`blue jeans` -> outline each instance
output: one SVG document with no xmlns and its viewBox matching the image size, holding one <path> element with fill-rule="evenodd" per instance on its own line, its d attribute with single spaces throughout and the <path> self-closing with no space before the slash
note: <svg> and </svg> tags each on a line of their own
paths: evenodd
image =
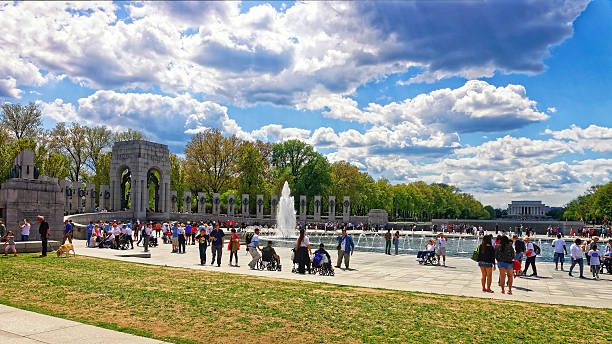
<svg viewBox="0 0 612 344">
<path fill-rule="evenodd" d="M 578 264 L 580 269 L 580 276 L 583 276 L 583 271 L 584 267 L 583 258 L 579 258 L 581 259 L 575 259 L 577 260 L 572 259 L 572 263 L 570 267 L 569 273 L 571 274 L 572 271 L 575 265 Z"/>
<path fill-rule="evenodd" d="M 22 242 L 23 241 L 28 241 L 29 239 L 29 235 L 21 235 Z"/>
<path fill-rule="evenodd" d="M 206 253 L 207 245 L 205 244 L 200 244 L 199 247 L 199 252 L 201 263 L 201 264 L 205 264 L 206 260 Z"/>
<path fill-rule="evenodd" d="M 399 240 L 395 240 L 394 244 L 395 250 L 395 254 L 398 255 L 399 245 Z"/>
</svg>

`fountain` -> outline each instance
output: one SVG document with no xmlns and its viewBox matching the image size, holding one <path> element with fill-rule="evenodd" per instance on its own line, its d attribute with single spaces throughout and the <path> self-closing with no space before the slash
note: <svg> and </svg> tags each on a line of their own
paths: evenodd
<svg viewBox="0 0 612 344">
<path fill-rule="evenodd" d="M 294 207 L 294 197 L 290 195 L 289 183 L 285 182 L 282 191 L 280 199 L 278 203 L 277 221 L 275 237 L 280 238 L 291 238 L 297 236 L 296 229 L 296 213 Z"/>
</svg>

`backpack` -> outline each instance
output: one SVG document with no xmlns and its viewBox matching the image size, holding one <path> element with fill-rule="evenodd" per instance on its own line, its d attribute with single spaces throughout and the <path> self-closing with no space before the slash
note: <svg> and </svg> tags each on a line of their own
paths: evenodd
<svg viewBox="0 0 612 344">
<path fill-rule="evenodd" d="M 316 265 L 320 265 L 322 260 L 323 260 L 323 255 L 320 253 L 316 253 L 314 256 L 313 260 L 313 264 Z"/>
<path fill-rule="evenodd" d="M 251 243 L 252 238 L 254 235 L 254 233 L 247 233 L 246 236 L 246 243 L 247 245 Z"/>
<path fill-rule="evenodd" d="M 541 249 L 538 245 L 534 244 L 533 245 L 534 249 L 534 253 L 537 255 L 540 255 L 541 251 Z"/>
<path fill-rule="evenodd" d="M 472 260 L 478 262 L 479 251 L 480 245 L 479 245 L 473 253 L 471 257 Z"/>
</svg>

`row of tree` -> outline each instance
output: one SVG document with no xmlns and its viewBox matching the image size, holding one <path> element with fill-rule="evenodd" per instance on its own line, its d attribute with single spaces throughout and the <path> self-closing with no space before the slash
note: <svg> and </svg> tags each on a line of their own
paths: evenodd
<svg viewBox="0 0 612 344">
<path fill-rule="evenodd" d="M 337 201 L 336 211 L 341 211 L 341 203 L 344 196 L 350 196 L 352 215 L 367 215 L 370 209 L 384 209 L 395 219 L 464 218 L 487 219 L 496 217 L 496 211 L 490 206 L 485 207 L 472 196 L 451 185 L 418 183 L 392 185 L 384 178 L 376 180 L 367 173 L 345 161 L 331 163 L 322 155 L 314 151 L 313 147 L 301 141 L 291 140 L 276 144 L 259 141 L 245 141 L 233 136 L 223 136 L 219 130 L 210 129 L 193 136 L 186 146 L 183 158 L 171 153 L 171 189 L 177 191 L 179 208 L 182 208 L 182 191 L 207 192 L 209 201 L 213 193 L 220 193 L 225 204 L 228 193 L 258 195 L 265 194 L 265 208 L 269 210 L 269 194 L 279 194 L 285 181 L 289 183 L 293 195 L 307 195 L 309 211 L 314 211 L 313 196 L 322 195 L 321 209 L 326 213 L 328 196 L 335 196 Z M 44 175 L 75 181 L 87 181 L 97 185 L 110 183 L 111 148 L 114 142 L 146 138 L 141 133 L 131 130 L 115 134 L 103 126 L 91 127 L 76 123 L 60 123 L 50 130 L 43 130 L 40 109 L 33 103 L 26 106 L 15 104 L 2 104 L 0 163 L 0 182 L 5 180 L 14 158 L 23 148 L 35 150 L 35 164 Z M 254 211 L 255 202 L 251 202 Z"/>
<path fill-rule="evenodd" d="M 604 185 L 600 185 L 592 186 L 585 194 L 578 197 L 567 204 L 566 209 L 562 216 L 569 220 L 582 220 L 595 223 L 601 223 L 612 219 L 612 181 Z"/>
</svg>

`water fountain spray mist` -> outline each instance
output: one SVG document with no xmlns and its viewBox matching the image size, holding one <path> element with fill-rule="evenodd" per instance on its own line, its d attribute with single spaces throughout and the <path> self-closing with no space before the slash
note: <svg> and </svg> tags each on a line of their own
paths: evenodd
<svg viewBox="0 0 612 344">
<path fill-rule="evenodd" d="M 275 237 L 284 238 L 297 237 L 296 224 L 296 212 L 294 208 L 294 197 L 290 195 L 290 191 L 288 183 L 286 181 L 284 184 L 279 202 L 277 214 L 277 221 Z"/>
</svg>

